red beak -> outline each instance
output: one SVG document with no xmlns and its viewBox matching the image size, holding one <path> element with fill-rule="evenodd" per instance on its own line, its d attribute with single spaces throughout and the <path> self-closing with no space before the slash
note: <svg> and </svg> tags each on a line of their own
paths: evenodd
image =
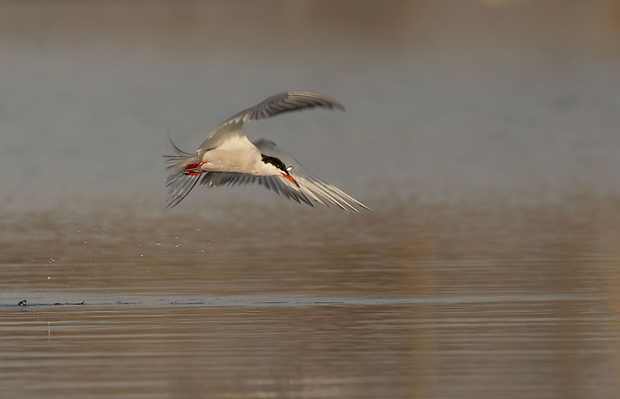
<svg viewBox="0 0 620 399">
<path fill-rule="evenodd" d="M 298 187 L 299 187 L 299 185 L 296 181 L 290 174 L 286 173 L 282 173 L 282 176 Z"/>
</svg>

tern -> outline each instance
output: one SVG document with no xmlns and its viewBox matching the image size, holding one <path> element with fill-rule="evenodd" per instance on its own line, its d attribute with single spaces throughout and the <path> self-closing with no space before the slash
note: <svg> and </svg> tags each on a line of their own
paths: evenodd
<svg viewBox="0 0 620 399">
<path fill-rule="evenodd" d="M 336 187 L 327 183 L 304 170 L 296 160 L 282 150 L 272 141 L 261 139 L 251 142 L 242 131 L 243 124 L 248 121 L 265 119 L 282 113 L 319 107 L 344 111 L 344 106 L 327 96 L 318 93 L 306 91 L 289 91 L 274 95 L 257 104 L 234 115 L 220 124 L 211 132 L 194 153 L 185 152 L 175 145 L 170 136 L 168 138 L 177 155 L 165 155 L 169 174 L 166 180 L 168 195 L 166 208 L 171 208 L 179 204 L 197 184 L 209 187 L 238 185 L 256 183 L 299 203 L 305 203 L 313 207 L 315 203 L 325 206 L 334 205 L 344 210 L 360 213 L 360 209 L 371 209 Z"/>
</svg>

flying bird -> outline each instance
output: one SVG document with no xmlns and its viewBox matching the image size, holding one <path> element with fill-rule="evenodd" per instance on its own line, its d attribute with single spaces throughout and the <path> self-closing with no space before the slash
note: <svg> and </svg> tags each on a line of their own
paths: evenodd
<svg viewBox="0 0 620 399">
<path fill-rule="evenodd" d="M 169 140 L 177 155 L 165 155 L 169 174 L 166 180 L 168 195 L 166 208 L 171 208 L 179 204 L 197 184 L 209 187 L 257 183 L 294 201 L 312 206 L 316 203 L 325 206 L 334 205 L 344 210 L 358 212 L 362 209 L 371 210 L 363 204 L 336 187 L 325 182 L 304 170 L 300 164 L 271 141 L 262 139 L 251 142 L 242 131 L 244 122 L 269 118 L 282 113 L 320 107 L 345 111 L 344 106 L 327 96 L 317 93 L 305 91 L 290 91 L 271 96 L 258 104 L 236 114 L 220 124 L 211 132 L 194 153 L 185 152 Z"/>
</svg>

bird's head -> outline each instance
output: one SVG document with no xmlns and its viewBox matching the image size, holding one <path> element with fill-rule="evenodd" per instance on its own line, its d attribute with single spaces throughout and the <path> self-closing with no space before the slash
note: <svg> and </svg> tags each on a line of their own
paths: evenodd
<svg viewBox="0 0 620 399">
<path fill-rule="evenodd" d="M 295 179 L 291 176 L 290 171 L 294 168 L 291 166 L 286 166 L 280 159 L 262 154 L 262 161 L 267 164 L 270 164 L 274 166 L 278 169 L 282 176 L 288 180 L 296 186 L 299 187 L 299 185 Z"/>
</svg>

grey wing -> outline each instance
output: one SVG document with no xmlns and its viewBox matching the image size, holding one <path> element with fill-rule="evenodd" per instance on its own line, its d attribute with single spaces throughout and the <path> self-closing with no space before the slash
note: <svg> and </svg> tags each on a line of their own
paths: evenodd
<svg viewBox="0 0 620 399">
<path fill-rule="evenodd" d="M 283 151 L 274 142 L 264 139 L 252 142 L 263 154 L 278 158 L 288 167 L 292 167 L 289 173 L 297 182 L 299 186 L 297 186 L 280 176 L 272 176 L 265 178 L 276 182 L 287 187 L 294 192 L 301 194 L 305 198 L 325 206 L 334 205 L 344 210 L 357 212 L 361 209 L 370 210 L 369 208 L 357 200 L 336 187 L 327 183 L 306 171 L 295 159 Z"/>
<path fill-rule="evenodd" d="M 199 148 L 202 150 L 208 150 L 219 146 L 222 142 L 230 137 L 243 134 L 241 130 L 244 122 L 248 121 L 265 119 L 282 113 L 318 107 L 333 109 L 345 110 L 344 106 L 328 96 L 318 93 L 306 91 L 290 91 L 274 95 L 254 106 L 244 110 L 234 115 L 215 128 L 204 141 Z"/>
<path fill-rule="evenodd" d="M 333 109 L 345 110 L 344 106 L 328 96 L 318 93 L 306 91 L 290 91 L 277 94 L 270 97 L 258 104 L 245 110 L 241 111 L 222 123 L 222 125 L 233 123 L 241 123 L 252 120 L 257 120 L 269 118 L 281 113 L 313 108 L 318 107 Z"/>
<path fill-rule="evenodd" d="M 246 174 L 234 173 L 207 172 L 202 175 L 200 182 L 201 185 L 210 187 L 223 186 L 231 186 L 257 183 L 276 193 L 284 196 L 299 203 L 303 202 L 311 206 L 315 205 L 307 198 L 299 188 L 293 185 L 286 184 L 287 181 L 278 176 L 255 176 Z"/>
</svg>

